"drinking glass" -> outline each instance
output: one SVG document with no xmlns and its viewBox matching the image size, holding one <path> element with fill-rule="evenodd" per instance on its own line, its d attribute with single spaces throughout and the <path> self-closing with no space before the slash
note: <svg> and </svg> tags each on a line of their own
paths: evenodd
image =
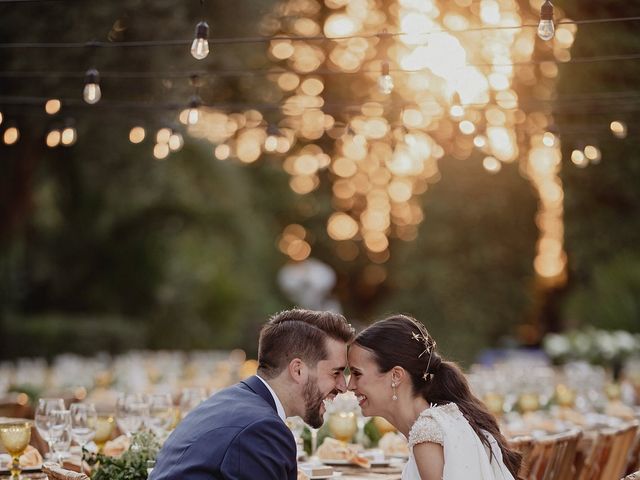
<svg viewBox="0 0 640 480">
<path fill-rule="evenodd" d="M 12 458 L 11 473 L 12 480 L 16 480 L 21 479 L 20 456 L 22 455 L 29 444 L 31 436 L 31 423 L 27 421 L 17 421 L 0 424 L 0 441 Z"/>
<path fill-rule="evenodd" d="M 96 429 L 94 439 L 95 444 L 98 448 L 98 452 L 102 452 L 103 448 L 106 443 L 111 437 L 113 430 L 114 424 L 114 420 L 113 416 L 109 415 L 101 415 L 97 417 L 96 425 Z"/>
<path fill-rule="evenodd" d="M 70 425 L 66 425 L 60 430 L 58 432 L 53 442 L 53 452 L 58 462 L 62 467 L 64 458 L 68 458 L 70 455 L 70 448 L 72 440 L 72 433 Z"/>
<path fill-rule="evenodd" d="M 196 387 L 190 388 L 183 388 L 180 403 L 180 409 L 182 417 L 183 418 L 191 411 L 196 408 L 199 404 L 207 398 L 206 391 L 204 388 Z"/>
<path fill-rule="evenodd" d="M 348 443 L 357 431 L 357 420 L 354 412 L 335 412 L 330 415 L 328 421 L 328 427 L 332 435 L 337 439 L 343 442 Z"/>
<path fill-rule="evenodd" d="M 64 410 L 65 405 L 63 398 L 40 398 L 35 412 L 35 425 L 39 434 L 47 443 L 50 451 L 47 453 L 47 457 L 51 455 L 53 450 L 52 440 L 49 434 L 49 428 L 50 414 L 52 410 Z"/>
<path fill-rule="evenodd" d="M 116 405 L 116 421 L 119 428 L 127 437 L 131 438 L 133 434 L 137 432 L 143 427 L 145 418 L 148 418 L 149 405 L 143 395 L 139 394 L 123 394 L 118 397 Z"/>
<path fill-rule="evenodd" d="M 165 437 L 169 429 L 173 422 L 174 416 L 174 411 L 173 402 L 170 394 L 154 394 L 149 397 L 149 416 L 148 414 L 147 424 L 151 431 L 161 439 Z"/>
<path fill-rule="evenodd" d="M 75 403 L 70 406 L 71 424 L 71 434 L 74 441 L 80 445 L 82 454 L 83 455 L 87 443 L 93 439 L 96 434 L 97 424 L 98 418 L 94 404 L 90 403 Z"/>
</svg>

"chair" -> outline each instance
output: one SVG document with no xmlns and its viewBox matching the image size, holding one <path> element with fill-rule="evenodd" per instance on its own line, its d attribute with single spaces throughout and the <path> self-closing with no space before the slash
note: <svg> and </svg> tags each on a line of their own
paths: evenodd
<svg viewBox="0 0 640 480">
<path fill-rule="evenodd" d="M 90 480 L 88 476 L 83 473 L 81 473 L 65 469 L 61 467 L 55 463 L 45 463 L 42 468 L 43 472 L 47 475 L 49 480 Z"/>
<path fill-rule="evenodd" d="M 523 463 L 519 475 L 526 480 L 564 480 L 574 478 L 574 461 L 578 444 L 582 434 L 580 430 L 572 430 L 562 433 L 538 438 L 526 437 L 510 442 L 511 447 L 523 454 Z"/>
<path fill-rule="evenodd" d="M 578 480 L 605 480 L 620 479 L 625 473 L 629 461 L 629 457 L 638 428 L 638 423 L 634 422 L 617 428 L 605 429 L 598 433 L 596 438 L 591 446 L 585 454 L 584 461 L 579 467 Z"/>
</svg>

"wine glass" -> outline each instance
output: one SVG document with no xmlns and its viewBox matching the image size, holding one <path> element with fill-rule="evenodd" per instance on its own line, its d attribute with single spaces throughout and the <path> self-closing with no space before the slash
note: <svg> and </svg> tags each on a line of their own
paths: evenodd
<svg viewBox="0 0 640 480">
<path fill-rule="evenodd" d="M 106 443 L 111 437 L 113 430 L 114 424 L 114 420 L 113 416 L 109 415 L 101 415 L 97 417 L 95 434 L 94 439 L 95 444 L 98 448 L 98 452 L 102 452 L 103 448 Z"/>
<path fill-rule="evenodd" d="M 161 439 L 165 437 L 174 419 L 174 411 L 173 402 L 170 394 L 154 394 L 149 397 L 149 413 L 147 421 L 148 426 L 154 434 L 155 434 Z"/>
<path fill-rule="evenodd" d="M 69 457 L 70 453 L 70 448 L 72 440 L 72 433 L 71 426 L 67 424 L 60 429 L 57 433 L 53 442 L 53 452 L 58 462 L 62 467 L 63 463 L 63 459 Z"/>
<path fill-rule="evenodd" d="M 130 439 L 134 433 L 138 432 L 143 427 L 144 421 L 148 416 L 149 409 L 149 405 L 143 395 L 139 394 L 123 394 L 118 397 L 116 404 L 116 422 L 121 431 Z"/>
<path fill-rule="evenodd" d="M 71 434 L 74 441 L 80 445 L 82 454 L 84 457 L 84 452 L 87 443 L 93 439 L 96 434 L 97 422 L 98 418 L 94 404 L 90 403 L 75 403 L 70 406 L 71 424 Z"/>
<path fill-rule="evenodd" d="M 12 458 L 11 473 L 11 478 L 14 480 L 21 479 L 20 456 L 22 455 L 29 444 L 31 436 L 31 423 L 27 421 L 17 421 L 0 424 L 0 441 Z"/>
<path fill-rule="evenodd" d="M 194 387 L 190 388 L 183 388 L 180 403 L 180 409 L 182 417 L 183 418 L 191 411 L 196 408 L 199 404 L 207 398 L 206 391 L 204 388 L 198 387 Z"/>
<path fill-rule="evenodd" d="M 53 442 L 49 434 L 49 428 L 50 414 L 52 410 L 64 410 L 65 405 L 63 398 L 40 398 L 35 412 L 35 426 L 40 436 L 47 442 L 49 449 L 47 456 L 52 455 L 53 447 Z"/>
</svg>

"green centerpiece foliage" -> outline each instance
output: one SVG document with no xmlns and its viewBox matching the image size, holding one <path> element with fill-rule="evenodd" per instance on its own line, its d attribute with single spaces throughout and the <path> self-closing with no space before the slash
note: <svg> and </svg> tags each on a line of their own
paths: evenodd
<svg viewBox="0 0 640 480">
<path fill-rule="evenodd" d="M 149 461 L 155 461 L 156 456 L 160 448 L 160 445 L 155 435 L 149 432 L 143 432 L 134 434 L 130 448 L 118 457 L 111 457 L 99 454 L 85 452 L 85 458 L 87 462 L 93 469 L 91 476 L 92 480 L 145 480 L 149 477 L 147 470 Z"/>
</svg>

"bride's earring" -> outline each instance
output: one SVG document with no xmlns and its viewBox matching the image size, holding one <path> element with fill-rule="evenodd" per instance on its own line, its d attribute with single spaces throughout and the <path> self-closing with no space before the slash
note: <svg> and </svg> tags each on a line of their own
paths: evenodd
<svg viewBox="0 0 640 480">
<path fill-rule="evenodd" d="M 393 401 L 397 401 L 398 399 L 396 389 L 396 384 L 394 383 L 392 383 L 393 394 L 392 399 Z"/>
</svg>

